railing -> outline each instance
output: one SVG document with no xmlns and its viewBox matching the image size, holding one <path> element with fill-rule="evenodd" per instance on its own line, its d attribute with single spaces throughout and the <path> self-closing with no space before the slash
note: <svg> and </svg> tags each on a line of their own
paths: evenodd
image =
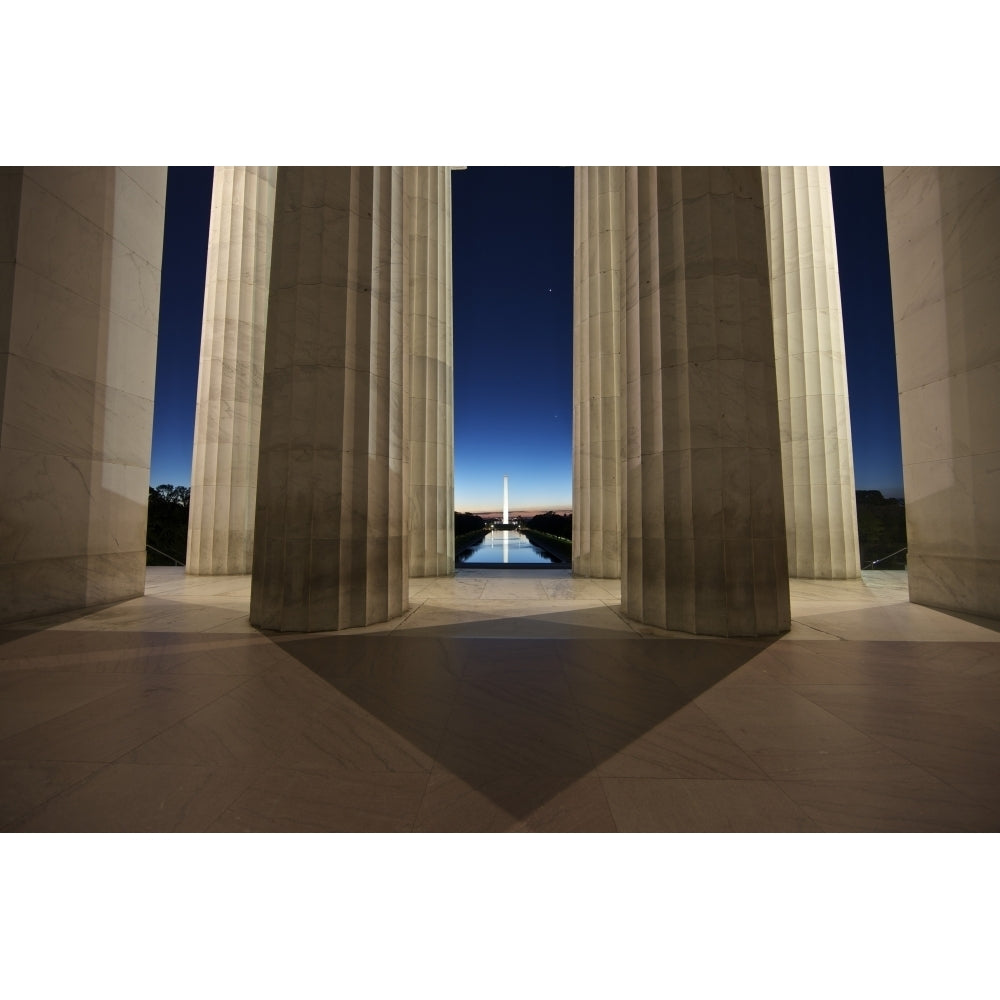
<svg viewBox="0 0 1000 1000">
<path fill-rule="evenodd" d="M 148 544 L 147 543 L 146 548 L 151 551 L 171 560 L 176 566 L 185 566 L 184 562 L 178 560 L 173 556 L 158 549 Z"/>
<path fill-rule="evenodd" d="M 892 558 L 895 556 L 907 551 L 907 547 L 904 547 L 899 550 L 886 556 L 872 561 L 869 565 L 862 567 L 863 570 L 868 569 L 873 569 L 879 563 Z"/>
</svg>

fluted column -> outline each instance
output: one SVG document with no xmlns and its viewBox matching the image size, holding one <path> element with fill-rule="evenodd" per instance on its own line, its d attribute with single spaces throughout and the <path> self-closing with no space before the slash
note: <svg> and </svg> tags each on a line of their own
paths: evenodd
<svg viewBox="0 0 1000 1000">
<path fill-rule="evenodd" d="M 997 166 L 973 167 L 884 167 L 885 199 L 892 288 L 908 545 L 907 559 L 910 600 L 922 604 L 1000 620 L 1000 170 Z"/>
<path fill-rule="evenodd" d="M 626 472 L 622 484 L 623 533 L 622 604 L 627 616 L 659 627 L 721 636 L 774 634 L 788 629 L 790 621 L 773 342 L 760 168 L 629 168 L 625 188 L 626 286 L 625 370 Z"/>
<path fill-rule="evenodd" d="M 246 574 L 251 569 L 261 402 L 276 167 L 215 167 L 210 226 L 192 467 L 187 560 L 188 574 Z"/>
<path fill-rule="evenodd" d="M 621 340 L 624 323 L 624 167 L 577 167 L 575 171 L 574 258 L 574 304 L 573 565 L 574 575 L 617 579 L 621 572 L 621 536 L 619 474 L 623 451 L 621 403 Z"/>
<path fill-rule="evenodd" d="M 451 180 L 449 167 L 409 167 L 405 169 L 407 266 L 404 311 L 410 342 L 410 512 L 410 574 L 416 577 L 453 575 L 454 569 L 453 319 L 452 304 Z"/>
<path fill-rule="evenodd" d="M 855 490 L 845 351 L 831 185 L 828 167 L 762 167 L 762 179 L 768 239 L 789 571 L 792 577 L 835 579 L 857 578 L 860 574 Z"/>
<path fill-rule="evenodd" d="M 281 168 L 278 172 L 264 376 L 251 597 L 251 623 L 280 630 L 333 630 L 388 620 L 404 612 L 408 602 L 408 472 L 405 446 L 410 428 L 407 392 L 409 351 L 403 320 L 403 168 L 377 167 Z"/>
</svg>

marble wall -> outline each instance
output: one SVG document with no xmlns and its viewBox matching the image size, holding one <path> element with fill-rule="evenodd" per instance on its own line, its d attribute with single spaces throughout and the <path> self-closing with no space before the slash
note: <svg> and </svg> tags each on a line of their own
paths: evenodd
<svg viewBox="0 0 1000 1000">
<path fill-rule="evenodd" d="M 789 629 L 790 616 L 773 333 L 760 168 L 630 167 L 625 177 L 626 319 L 624 342 L 626 471 L 621 483 L 623 511 L 622 606 L 627 616 L 663 628 L 723 636 L 775 634 Z"/>
<path fill-rule="evenodd" d="M 574 252 L 573 445 L 573 510 L 574 514 L 573 573 L 579 576 L 617 579 L 621 573 L 621 505 L 619 478 L 624 452 L 622 402 L 622 338 L 625 319 L 624 278 L 624 167 L 575 167 Z"/>
<path fill-rule="evenodd" d="M 447 576 L 454 574 L 454 446 L 451 179 L 449 167 L 408 167 L 404 169 L 406 264 L 404 283 L 404 322 L 408 330 L 410 375 L 409 381 L 410 431 L 409 437 L 410 513 L 409 574 L 415 577 Z"/>
<path fill-rule="evenodd" d="M 118 601 L 143 593 L 145 572 L 145 541 L 167 168 L 134 167 L 0 168 L 0 618 L 6 621 Z"/>
<path fill-rule="evenodd" d="M 860 569 L 851 429 L 832 192 L 828 167 L 762 167 L 762 177 L 769 255 L 789 572 L 794 578 L 857 579 Z"/>
<path fill-rule="evenodd" d="M 280 168 L 278 172 L 262 405 L 250 619 L 254 625 L 281 630 L 326 630 L 365 625 L 394 618 L 408 608 L 408 526 L 409 350 L 403 321 L 404 231 L 403 169 L 386 167 Z"/>
<path fill-rule="evenodd" d="M 212 200 L 192 462 L 187 562 L 188 574 L 243 574 L 251 572 L 260 420 L 276 167 L 239 167 L 215 167 Z"/>
<path fill-rule="evenodd" d="M 895 331 L 908 544 L 908 573 L 912 602 L 1000 619 L 1000 167 L 885 167 L 884 175 Z"/>
</svg>

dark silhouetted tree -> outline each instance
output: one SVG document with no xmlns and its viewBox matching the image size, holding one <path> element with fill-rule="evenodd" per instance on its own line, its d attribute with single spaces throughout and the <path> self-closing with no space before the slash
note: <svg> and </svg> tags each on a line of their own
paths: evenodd
<svg viewBox="0 0 1000 1000">
<path fill-rule="evenodd" d="M 174 560 L 183 564 L 186 556 L 190 494 L 190 488 L 168 484 L 149 489 L 147 531 L 147 545 L 160 551 L 154 552 L 147 548 L 147 565 L 175 565 Z M 165 553 L 174 559 L 166 557 L 160 553 Z"/>
</svg>

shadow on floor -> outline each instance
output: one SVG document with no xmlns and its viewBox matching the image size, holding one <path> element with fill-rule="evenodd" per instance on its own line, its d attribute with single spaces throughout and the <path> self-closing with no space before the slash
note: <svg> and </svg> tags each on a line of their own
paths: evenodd
<svg viewBox="0 0 1000 1000">
<path fill-rule="evenodd" d="M 690 720 L 657 737 L 654 732 L 665 720 L 682 712 L 699 695 L 758 655 L 772 640 L 594 638 L 424 637 L 387 635 L 270 636 L 276 645 L 434 762 L 430 791 L 452 777 L 486 797 L 515 818 L 524 819 L 630 746 L 641 756 L 643 740 L 656 741 L 654 757 L 696 777 L 700 761 L 711 761 L 714 770 L 729 768 L 733 777 L 758 777 L 757 771 L 720 728 L 694 708 Z"/>
<path fill-rule="evenodd" d="M 1000 620 L 958 612 L 952 610 L 940 608 L 932 608 L 935 610 L 952 618 L 976 625 L 996 633 L 1000 634 Z"/>
</svg>

